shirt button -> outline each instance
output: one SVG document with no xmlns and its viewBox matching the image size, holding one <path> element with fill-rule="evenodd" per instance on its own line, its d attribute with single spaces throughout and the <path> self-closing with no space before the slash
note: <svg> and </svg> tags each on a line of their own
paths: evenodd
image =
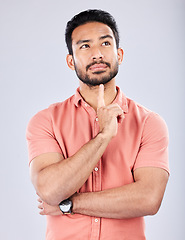
<svg viewBox="0 0 185 240">
<path fill-rule="evenodd" d="M 97 217 L 95 220 L 96 224 L 98 221 Z"/>
<path fill-rule="evenodd" d="M 97 166 L 94 170 L 97 172 L 98 171 L 98 167 Z"/>
<path fill-rule="evenodd" d="M 95 120 L 98 121 L 98 117 L 97 116 Z"/>
</svg>

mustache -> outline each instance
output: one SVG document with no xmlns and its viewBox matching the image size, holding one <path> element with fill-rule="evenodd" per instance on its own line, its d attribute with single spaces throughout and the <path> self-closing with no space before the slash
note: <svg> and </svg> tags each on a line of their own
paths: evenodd
<svg viewBox="0 0 185 240">
<path fill-rule="evenodd" d="M 108 66 L 110 69 L 111 64 L 110 66 L 110 63 L 102 61 L 97 61 L 95 62 L 94 62 L 86 66 L 86 71 L 92 66 L 96 64 L 104 64 Z"/>
</svg>

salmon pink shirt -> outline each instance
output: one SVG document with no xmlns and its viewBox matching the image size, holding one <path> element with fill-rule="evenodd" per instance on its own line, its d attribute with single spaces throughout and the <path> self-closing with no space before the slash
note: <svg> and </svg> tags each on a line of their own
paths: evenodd
<svg viewBox="0 0 185 240">
<path fill-rule="evenodd" d="M 168 133 L 166 125 L 163 119 L 157 114 L 147 109 L 126 97 L 117 86 L 117 96 L 114 102 L 118 104 L 123 109 L 125 117 L 122 123 L 118 123 L 118 133 L 110 142 L 100 160 L 87 180 L 77 192 L 94 192 L 126 185 L 134 182 L 133 175 L 133 171 L 138 168 L 145 167 L 157 167 L 169 171 L 168 160 Z M 27 137 L 29 153 L 29 160 L 30 162 L 36 157 L 44 153 L 54 152 L 61 153 L 66 159 L 74 154 L 86 143 L 96 136 L 99 132 L 99 122 L 95 110 L 84 101 L 77 88 L 76 94 L 63 102 L 51 105 L 50 107 L 37 113 L 30 121 L 27 128 Z M 85 215 L 76 214 L 72 215 L 47 216 L 47 221 L 46 240 L 145 240 L 145 226 L 143 217 L 127 219 L 111 219 L 87 216 Z"/>
</svg>

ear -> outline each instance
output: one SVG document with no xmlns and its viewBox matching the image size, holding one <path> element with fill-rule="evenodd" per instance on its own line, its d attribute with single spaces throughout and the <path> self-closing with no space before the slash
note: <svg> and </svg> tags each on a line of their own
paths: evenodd
<svg viewBox="0 0 185 240">
<path fill-rule="evenodd" d="M 71 70 L 75 70 L 73 56 L 69 54 L 68 54 L 66 58 L 66 61 L 68 66 Z"/>
<path fill-rule="evenodd" d="M 118 48 L 117 50 L 118 60 L 119 65 L 121 65 L 121 64 L 123 60 L 123 58 L 124 52 L 122 48 Z"/>
</svg>

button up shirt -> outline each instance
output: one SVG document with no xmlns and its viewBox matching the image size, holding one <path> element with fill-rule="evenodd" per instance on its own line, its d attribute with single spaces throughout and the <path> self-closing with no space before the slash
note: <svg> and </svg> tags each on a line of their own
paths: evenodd
<svg viewBox="0 0 185 240">
<path fill-rule="evenodd" d="M 168 133 L 166 125 L 163 119 L 157 114 L 143 107 L 125 96 L 117 86 L 117 95 L 114 101 L 123 109 L 125 117 L 122 123 L 118 123 L 118 130 L 117 134 L 110 142 L 101 158 L 98 162 L 93 171 L 85 183 L 78 191 L 79 193 L 101 191 L 107 189 L 119 187 L 134 182 L 133 175 L 133 171 L 138 168 L 145 167 L 157 167 L 169 171 L 168 162 Z M 84 101 L 80 94 L 79 89 L 77 89 L 76 94 L 63 102 L 51 105 L 50 107 L 36 114 L 31 120 L 28 125 L 27 132 L 27 137 L 30 163 L 36 157 L 43 153 L 56 152 L 61 153 L 66 159 L 74 154 L 86 143 L 96 136 L 99 132 L 99 122 L 95 110 Z M 144 240 L 145 238 L 143 217 L 127 219 L 113 219 L 94 217 L 78 214 L 73 215 L 47 216 L 47 222 L 46 239 L 49 240 L 129 240 Z"/>
</svg>

